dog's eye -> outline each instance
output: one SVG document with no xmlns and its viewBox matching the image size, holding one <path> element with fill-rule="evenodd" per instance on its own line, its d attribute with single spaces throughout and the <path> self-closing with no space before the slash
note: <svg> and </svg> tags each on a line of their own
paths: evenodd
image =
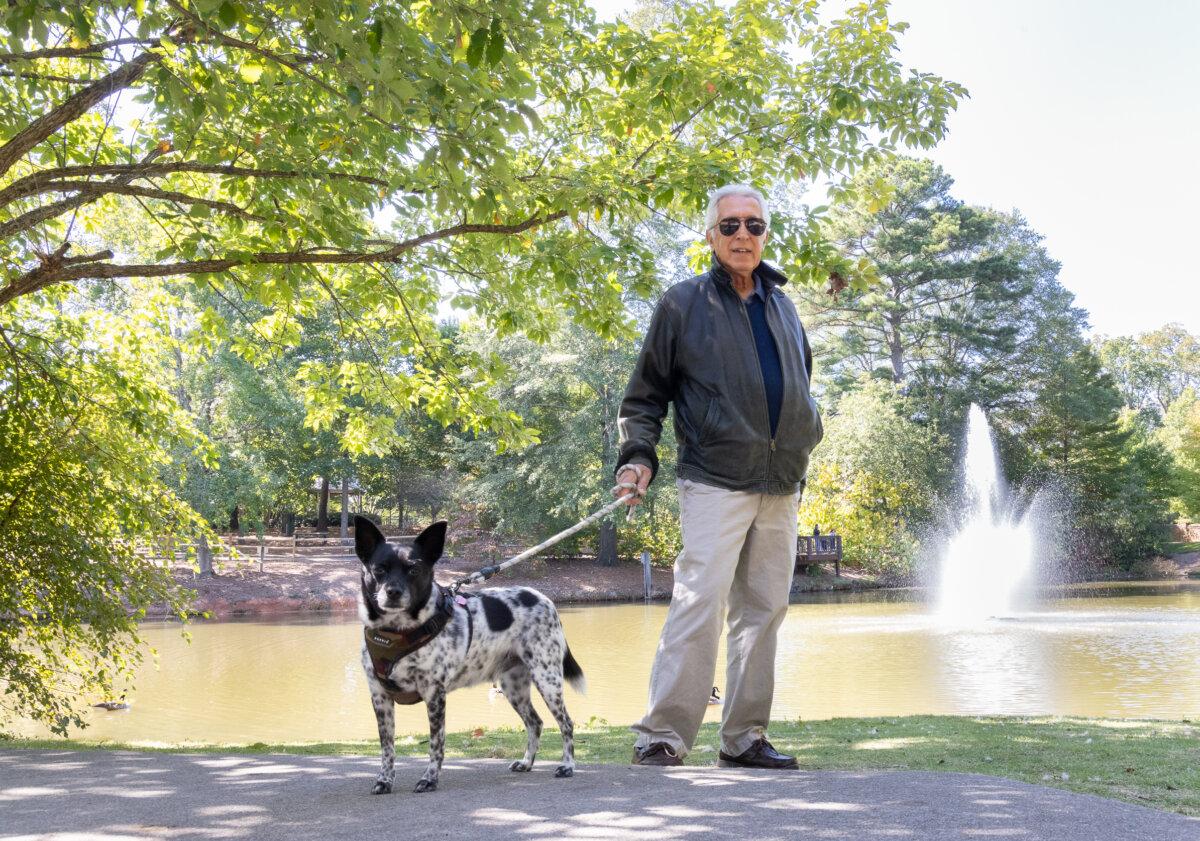
<svg viewBox="0 0 1200 841">
<path fill-rule="evenodd" d="M 380 565 L 372 568 L 372 573 L 375 578 L 380 578 L 386 575 L 387 571 L 387 567 Z"/>
</svg>

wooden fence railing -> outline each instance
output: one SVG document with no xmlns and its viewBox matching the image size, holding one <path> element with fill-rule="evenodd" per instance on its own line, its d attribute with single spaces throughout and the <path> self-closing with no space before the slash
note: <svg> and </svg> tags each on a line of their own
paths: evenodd
<svg viewBox="0 0 1200 841">
<path fill-rule="evenodd" d="M 342 563 L 354 556 L 354 538 L 318 538 L 298 536 L 224 536 L 218 544 L 211 546 L 203 541 L 197 543 L 177 541 L 168 537 L 140 549 L 140 554 L 152 562 L 167 563 L 187 563 L 196 558 L 202 573 L 211 569 L 214 563 L 244 564 L 256 562 L 261 572 L 268 562 L 303 562 L 310 563 L 331 562 Z"/>
<path fill-rule="evenodd" d="M 836 534 L 816 536 L 804 535 L 798 536 L 796 558 L 796 566 L 804 566 L 824 562 L 832 561 L 835 566 L 835 576 L 840 576 L 840 563 L 842 559 L 842 537 Z"/>
</svg>

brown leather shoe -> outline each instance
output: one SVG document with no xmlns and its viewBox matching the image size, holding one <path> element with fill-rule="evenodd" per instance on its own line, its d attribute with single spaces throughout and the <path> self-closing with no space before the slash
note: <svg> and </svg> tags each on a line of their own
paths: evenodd
<svg viewBox="0 0 1200 841">
<path fill-rule="evenodd" d="M 735 757 L 719 751 L 719 767 L 738 767 L 761 768 L 783 770 L 798 770 L 799 766 L 796 757 L 778 753 L 765 738 L 761 738 L 743 753 Z"/>
<path fill-rule="evenodd" d="M 655 742 L 643 748 L 635 748 L 632 764 L 644 766 L 682 766 L 682 760 L 675 750 L 666 742 Z"/>
</svg>

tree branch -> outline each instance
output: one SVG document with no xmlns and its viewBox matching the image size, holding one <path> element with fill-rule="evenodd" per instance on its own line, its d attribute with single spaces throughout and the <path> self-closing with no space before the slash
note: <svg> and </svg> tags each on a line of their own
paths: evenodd
<svg viewBox="0 0 1200 841">
<path fill-rule="evenodd" d="M 546 217 L 534 216 L 519 223 L 509 225 L 463 224 L 431 232 L 397 243 L 385 250 L 372 252 L 309 253 L 297 252 L 259 252 L 244 258 L 218 258 L 162 264 L 117 264 L 107 263 L 78 266 L 67 265 L 62 256 L 69 243 L 51 255 L 39 255 L 41 265 L 13 279 L 0 290 L 0 307 L 20 296 L 55 284 L 85 279 L 105 279 L 129 277 L 159 277 L 188 274 L 220 272 L 246 265 L 364 264 L 394 261 L 404 253 L 431 242 L 468 234 L 513 235 L 565 218 L 567 211 L 559 211 Z"/>
<path fill-rule="evenodd" d="M 18 71 L 0 70 L 0 77 L 15 78 L 22 78 L 40 81 L 51 82 L 56 82 L 70 84 L 89 84 L 94 80 L 89 78 L 61 76 Z"/>
<path fill-rule="evenodd" d="M 150 51 L 146 51 L 108 75 L 98 80 L 67 99 L 17 133 L 0 148 L 0 175 L 6 173 L 22 156 L 63 127 L 81 116 L 96 104 L 121 89 L 128 87 L 144 74 L 149 65 L 160 60 L 160 56 Z"/>
<path fill-rule="evenodd" d="M 718 96 L 714 95 L 702 103 L 671 130 L 670 135 L 672 140 L 677 139 L 682 131 L 702 112 L 710 105 L 717 100 Z M 635 158 L 630 166 L 631 172 L 636 170 L 639 165 L 652 150 L 662 142 L 662 138 L 658 138 L 652 142 Z"/>
<path fill-rule="evenodd" d="M 41 222 L 54 217 L 106 194 L 116 194 L 157 199 L 191 205 L 203 205 L 228 214 L 255 221 L 265 221 L 265 217 L 249 212 L 230 202 L 201 198 L 178 192 L 134 186 L 115 182 L 101 182 L 87 185 L 57 184 L 57 191 L 81 191 L 77 196 L 36 209 L 6 223 L 0 225 L 0 238 L 8 237 L 21 232 Z"/>
<path fill-rule="evenodd" d="M 42 222 L 56 217 L 88 202 L 94 197 L 89 191 L 101 185 L 88 181 L 78 183 L 80 192 L 76 196 L 36 208 L 0 226 L 0 237 L 6 236 L 24 231 Z M 143 159 L 142 164 L 147 164 L 163 154 L 159 149 L 155 148 Z M 126 184 L 131 178 L 125 175 L 104 183 L 108 185 Z M 67 238 L 69 238 L 70 226 L 68 226 Z"/>
<path fill-rule="evenodd" d="M 57 47 L 18 53 L 0 54 L 0 64 L 40 59 L 78 57 L 91 55 L 118 46 L 154 43 L 147 40 L 130 37 L 77 47 Z"/>
<path fill-rule="evenodd" d="M 288 170 L 265 170 L 229 165 L 207 164 L 183 161 L 151 164 L 145 161 L 141 163 L 88 166 L 72 166 L 47 169 L 22 177 L 0 191 L 0 207 L 24 197 L 44 192 L 58 192 L 46 185 L 66 179 L 110 175 L 124 175 L 128 181 L 183 172 L 223 175 L 250 178 L 308 178 L 352 181 L 390 189 L 391 185 L 385 180 L 353 173 Z"/>
</svg>

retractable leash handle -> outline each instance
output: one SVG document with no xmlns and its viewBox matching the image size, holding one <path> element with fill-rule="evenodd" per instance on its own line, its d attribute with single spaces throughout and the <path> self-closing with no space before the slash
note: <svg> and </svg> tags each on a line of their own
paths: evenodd
<svg viewBox="0 0 1200 841">
<path fill-rule="evenodd" d="M 450 588 L 451 594 L 457 594 L 461 587 L 486 580 L 501 571 L 521 562 L 583 529 L 607 515 L 630 500 L 644 495 L 635 483 L 619 483 L 613 490 L 624 488 L 632 491 L 624 495 L 570 527 L 556 534 L 544 541 L 499 564 L 485 567 L 454 582 Z M 631 505 L 626 519 L 632 521 L 635 511 L 635 507 Z"/>
</svg>

